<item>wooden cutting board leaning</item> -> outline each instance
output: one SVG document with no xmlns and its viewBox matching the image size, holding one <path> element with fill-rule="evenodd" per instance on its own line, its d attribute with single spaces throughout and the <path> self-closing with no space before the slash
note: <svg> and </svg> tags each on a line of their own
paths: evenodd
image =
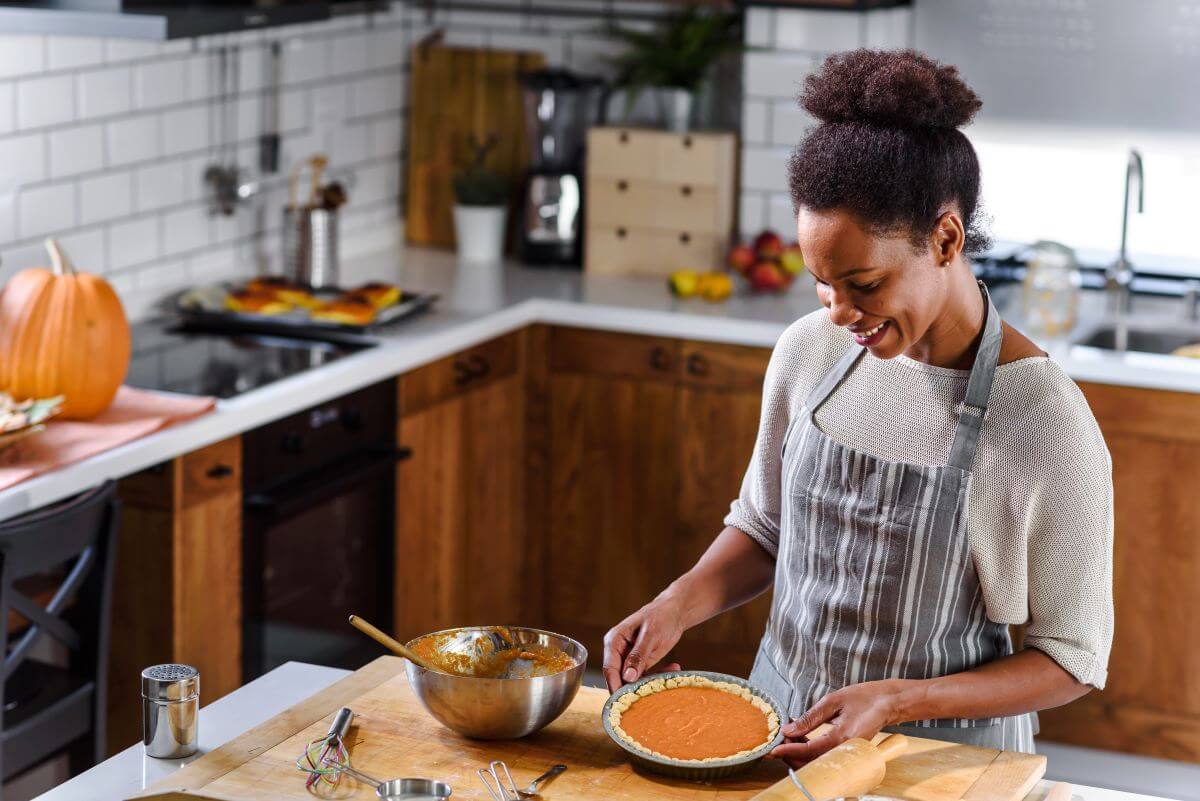
<svg viewBox="0 0 1200 801">
<path fill-rule="evenodd" d="M 346 738 L 353 766 L 377 778 L 426 777 L 449 782 L 455 799 L 490 799 L 475 772 L 497 758 L 506 761 L 520 787 L 557 762 L 569 767 L 545 792 L 549 801 L 624 800 L 700 801 L 704 799 L 804 801 L 798 788 L 785 795 L 773 793 L 781 780 L 789 781 L 782 763 L 767 760 L 744 774 L 706 785 L 635 771 L 604 733 L 599 716 L 608 693 L 584 687 L 565 714 L 541 732 L 517 741 L 469 741 L 433 721 L 408 686 L 401 658 L 383 656 L 330 687 L 197 760 L 138 796 L 166 801 L 252 801 L 256 799 L 312 799 L 294 762 L 308 741 L 325 734 L 340 707 L 351 706 L 356 716 Z M 1041 797 L 1034 789 L 1045 770 L 1045 758 L 908 737 L 905 750 L 888 761 L 883 781 L 875 793 L 919 801 L 1017 801 Z M 320 797 L 347 799 L 374 798 L 374 789 L 345 777 L 338 787 Z"/>
<path fill-rule="evenodd" d="M 525 136 L 522 96 L 518 73 L 543 67 L 546 61 L 541 53 L 441 46 L 428 40 L 413 47 L 409 115 L 405 229 L 408 243 L 449 248 L 455 245 L 452 211 L 454 200 L 452 181 L 456 169 L 468 155 L 471 140 L 483 141 L 493 133 L 499 139 L 487 165 L 510 179 L 515 197 L 529 161 Z"/>
</svg>

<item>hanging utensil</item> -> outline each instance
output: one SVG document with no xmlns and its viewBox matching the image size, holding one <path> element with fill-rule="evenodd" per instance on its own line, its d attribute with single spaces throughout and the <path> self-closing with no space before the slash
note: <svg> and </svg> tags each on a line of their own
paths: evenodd
<svg viewBox="0 0 1200 801">
<path fill-rule="evenodd" d="M 350 615 L 349 620 L 351 625 L 376 641 L 396 654 L 405 658 L 422 668 L 431 671 L 438 671 L 428 661 L 418 656 L 405 646 L 370 623 L 355 615 Z"/>
</svg>

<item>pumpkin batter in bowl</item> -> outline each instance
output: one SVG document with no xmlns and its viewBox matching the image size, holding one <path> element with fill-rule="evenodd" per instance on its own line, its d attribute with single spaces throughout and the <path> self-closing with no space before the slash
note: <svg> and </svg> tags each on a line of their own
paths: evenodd
<svg viewBox="0 0 1200 801">
<path fill-rule="evenodd" d="M 665 678 L 655 678 L 615 699 L 608 712 L 608 721 L 614 734 L 626 745 L 645 755 L 675 762 L 700 764 L 748 758 L 770 746 L 779 732 L 780 720 L 773 706 L 746 686 L 696 675 L 669 675 Z"/>
</svg>

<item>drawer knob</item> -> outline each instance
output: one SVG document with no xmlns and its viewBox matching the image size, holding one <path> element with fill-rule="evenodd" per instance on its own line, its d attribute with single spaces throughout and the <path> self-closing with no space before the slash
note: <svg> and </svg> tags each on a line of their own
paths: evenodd
<svg viewBox="0 0 1200 801">
<path fill-rule="evenodd" d="M 654 370 L 664 371 L 669 369 L 669 359 L 666 349 L 660 346 L 656 346 L 651 350 L 650 357 L 650 365 Z"/>
<path fill-rule="evenodd" d="M 691 236 L 685 232 L 680 234 L 679 238 L 681 243 L 686 244 L 690 242 Z"/>
<path fill-rule="evenodd" d="M 629 135 L 627 131 L 621 131 L 618 136 L 619 142 L 623 144 L 628 143 L 629 139 Z"/>
<path fill-rule="evenodd" d="M 623 180 L 619 180 L 617 183 L 617 191 L 623 192 L 628 189 L 628 185 L 627 181 Z"/>
<path fill-rule="evenodd" d="M 490 372 L 490 362 L 485 358 L 478 355 L 473 355 L 468 358 L 467 363 L 472 378 L 482 378 L 487 376 Z"/>
<path fill-rule="evenodd" d="M 459 359 L 454 361 L 453 365 L 454 381 L 455 385 L 462 386 L 468 383 L 474 376 L 473 369 L 463 360 Z"/>
<path fill-rule="evenodd" d="M 616 231 L 617 238 L 625 238 L 627 234 L 627 230 L 623 227 L 619 227 Z"/>
<path fill-rule="evenodd" d="M 682 195 L 686 197 L 692 195 L 692 188 L 688 185 L 683 185 L 680 190 Z"/>
<path fill-rule="evenodd" d="M 691 136 L 684 136 L 682 141 L 683 147 L 688 148 L 692 148 L 693 141 Z"/>
<path fill-rule="evenodd" d="M 218 479 L 232 475 L 233 469 L 228 465 L 218 463 L 206 471 L 207 478 Z"/>
<path fill-rule="evenodd" d="M 704 376 L 708 374 L 709 370 L 708 360 L 702 355 L 697 353 L 693 353 L 688 356 L 686 363 L 686 368 L 688 373 L 694 376 Z"/>
</svg>

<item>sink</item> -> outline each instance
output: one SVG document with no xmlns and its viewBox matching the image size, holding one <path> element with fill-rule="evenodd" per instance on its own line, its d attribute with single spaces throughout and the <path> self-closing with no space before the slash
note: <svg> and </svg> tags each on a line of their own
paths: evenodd
<svg viewBox="0 0 1200 801">
<path fill-rule="evenodd" d="M 1159 354 L 1169 354 L 1186 345 L 1200 342 L 1200 330 L 1188 331 L 1154 329 L 1125 326 L 1127 337 L 1125 350 Z M 1075 341 L 1077 345 L 1102 349 L 1117 350 L 1117 326 L 1109 325 L 1094 330 L 1085 336 Z"/>
</svg>

